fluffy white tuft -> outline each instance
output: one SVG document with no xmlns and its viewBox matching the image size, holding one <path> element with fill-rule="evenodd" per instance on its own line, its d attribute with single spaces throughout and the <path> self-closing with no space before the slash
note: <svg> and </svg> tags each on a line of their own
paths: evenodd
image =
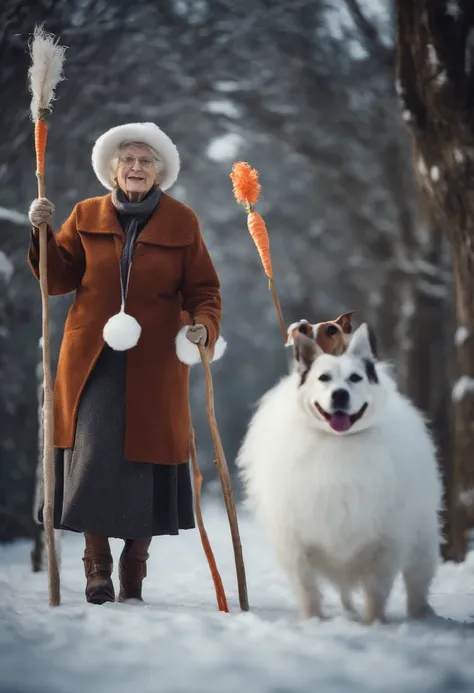
<svg viewBox="0 0 474 693">
<path fill-rule="evenodd" d="M 58 82 L 64 79 L 62 72 L 65 55 L 66 47 L 59 46 L 53 35 L 46 33 L 42 26 L 35 28 L 30 47 L 31 65 L 28 72 L 30 89 L 32 96 L 31 107 L 31 115 L 34 122 L 41 118 L 43 110 L 48 110 L 55 96 L 54 92 Z"/>
<path fill-rule="evenodd" d="M 189 366 L 199 363 L 201 360 L 199 349 L 197 345 L 190 342 L 186 336 L 189 326 L 184 326 L 178 333 L 175 340 L 177 356 L 181 362 Z M 225 339 L 221 335 L 216 342 L 213 355 L 212 362 L 219 360 L 223 355 L 226 349 L 227 344 Z"/>
<path fill-rule="evenodd" d="M 225 339 L 221 336 L 217 339 L 214 349 L 214 353 L 213 357 L 212 362 L 219 360 L 223 355 L 226 349 L 227 345 L 227 343 Z"/>
<path fill-rule="evenodd" d="M 111 170 L 111 162 L 120 144 L 126 141 L 141 142 L 153 148 L 160 156 L 164 165 L 164 177 L 160 185 L 163 190 L 167 190 L 176 182 L 180 168 L 180 159 L 178 151 L 174 143 L 156 124 L 149 122 L 130 123 L 115 127 L 107 131 L 98 138 L 93 148 L 92 155 L 92 165 L 97 178 L 107 189 L 112 190 L 114 186 Z"/>
<path fill-rule="evenodd" d="M 141 332 L 141 327 L 137 320 L 132 316 L 122 311 L 109 319 L 103 329 L 103 336 L 106 343 L 113 349 L 117 351 L 125 351 L 134 347 L 138 342 Z"/>
</svg>

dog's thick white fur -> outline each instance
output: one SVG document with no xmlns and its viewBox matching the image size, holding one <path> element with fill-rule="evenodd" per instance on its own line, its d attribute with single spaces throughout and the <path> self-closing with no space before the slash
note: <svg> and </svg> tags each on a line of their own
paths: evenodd
<svg viewBox="0 0 474 693">
<path fill-rule="evenodd" d="M 354 612 L 351 596 L 352 591 L 362 587 L 366 606 L 364 619 L 368 622 L 384 621 L 386 604 L 396 577 L 402 573 L 406 587 L 408 616 L 416 619 L 433 613 L 428 601 L 429 588 L 439 560 L 439 514 L 442 494 L 434 446 L 423 418 L 410 401 L 399 393 L 384 364 L 376 361 L 371 348 L 368 328 L 363 324 L 354 334 L 346 353 L 340 356 L 324 355 L 314 341 L 300 334 L 295 337 L 293 371 L 263 397 L 251 422 L 238 457 L 238 463 L 250 503 L 267 532 L 298 601 L 302 618 L 323 617 L 320 583 L 328 580 L 339 591 L 343 607 Z"/>
</svg>

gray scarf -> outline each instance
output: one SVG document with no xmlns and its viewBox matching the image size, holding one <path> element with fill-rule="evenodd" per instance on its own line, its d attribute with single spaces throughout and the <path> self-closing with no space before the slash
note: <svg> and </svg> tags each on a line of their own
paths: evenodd
<svg viewBox="0 0 474 693">
<path fill-rule="evenodd" d="M 119 215 L 124 215 L 127 220 L 125 227 L 125 241 L 121 257 L 120 268 L 120 272 L 122 296 L 122 306 L 124 306 L 128 290 L 128 283 L 133 253 L 135 242 L 138 232 L 139 225 L 145 221 L 152 215 L 159 203 L 162 194 L 162 190 L 158 186 L 154 186 L 144 199 L 138 202 L 133 202 L 129 201 L 124 192 L 118 187 L 113 190 L 111 196 L 113 204 Z"/>
</svg>

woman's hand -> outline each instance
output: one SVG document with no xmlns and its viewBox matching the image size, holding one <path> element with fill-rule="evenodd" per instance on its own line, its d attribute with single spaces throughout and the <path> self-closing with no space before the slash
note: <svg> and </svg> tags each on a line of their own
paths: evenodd
<svg viewBox="0 0 474 693">
<path fill-rule="evenodd" d="M 29 220 L 34 228 L 39 228 L 42 223 L 50 224 L 51 217 L 54 211 L 54 205 L 46 198 L 36 198 L 31 204 L 28 215 Z"/>
<path fill-rule="evenodd" d="M 186 336 L 188 340 L 194 344 L 205 346 L 208 337 L 207 333 L 207 329 L 204 325 L 197 323 L 197 324 L 190 326 L 186 332 Z"/>
</svg>

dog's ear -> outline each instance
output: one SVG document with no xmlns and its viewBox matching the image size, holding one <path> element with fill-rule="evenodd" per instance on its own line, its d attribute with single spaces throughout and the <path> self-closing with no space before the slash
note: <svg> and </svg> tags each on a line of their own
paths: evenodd
<svg viewBox="0 0 474 693">
<path fill-rule="evenodd" d="M 363 359 L 368 359 L 372 360 L 377 359 L 376 336 L 366 323 L 363 323 L 354 333 L 347 349 L 347 353 L 351 354 Z"/>
<path fill-rule="evenodd" d="M 335 322 L 342 327 L 343 332 L 346 334 L 351 334 L 353 329 L 352 322 L 353 318 L 357 311 L 350 311 L 343 314 L 339 316 Z"/>
<path fill-rule="evenodd" d="M 294 359 L 300 372 L 307 372 L 318 355 L 324 353 L 317 343 L 311 338 L 297 330 L 293 336 L 293 353 Z"/>
<path fill-rule="evenodd" d="M 303 319 L 299 321 L 291 324 L 287 331 L 287 339 L 286 346 L 290 346 L 294 344 L 294 338 L 296 333 L 300 333 L 307 336 L 311 338 L 313 337 L 313 327 L 307 320 Z"/>
</svg>

